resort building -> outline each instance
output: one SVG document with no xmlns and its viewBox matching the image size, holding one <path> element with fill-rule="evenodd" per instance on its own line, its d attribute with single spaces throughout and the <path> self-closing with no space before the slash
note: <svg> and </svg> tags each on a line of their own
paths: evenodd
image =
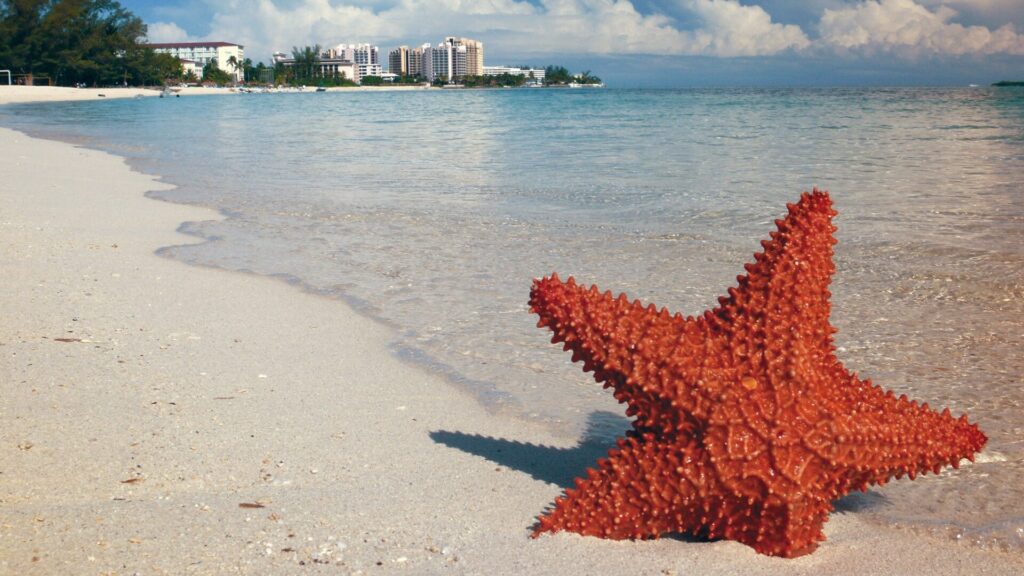
<svg viewBox="0 0 1024 576">
<path fill-rule="evenodd" d="M 348 60 L 360 65 L 365 64 L 379 65 L 379 49 L 376 45 L 365 44 L 340 44 L 326 51 L 332 58 L 336 58 L 344 60 Z"/>
<path fill-rule="evenodd" d="M 154 43 L 148 45 L 156 52 L 169 54 L 176 57 L 184 63 L 187 60 L 192 62 L 194 67 L 199 70 L 197 77 L 202 75 L 202 69 L 212 60 L 216 60 L 217 67 L 230 75 L 237 81 L 242 81 L 244 72 L 241 66 L 244 61 L 244 46 L 226 42 L 187 42 L 185 43 Z M 232 61 L 237 62 L 237 68 L 228 63 Z"/>
<path fill-rule="evenodd" d="M 356 64 L 358 76 L 356 81 L 361 83 L 362 79 L 367 76 L 382 76 L 383 70 L 380 64 Z"/>
<path fill-rule="evenodd" d="M 419 47 L 414 48 L 409 52 L 408 75 L 414 77 L 430 78 L 431 76 L 427 71 L 433 68 L 430 64 L 431 45 L 427 43 Z"/>
<path fill-rule="evenodd" d="M 432 82 L 437 78 L 441 78 L 450 83 L 466 76 L 478 76 L 483 74 L 483 43 L 472 39 L 464 38 L 447 37 L 444 41 L 431 49 L 429 58 L 431 69 L 425 76 Z"/>
<path fill-rule="evenodd" d="M 488 76 L 498 76 L 503 74 L 516 75 L 523 75 L 528 77 L 528 83 L 542 84 L 545 77 L 545 69 L 498 66 L 483 66 L 483 75 Z"/>
<path fill-rule="evenodd" d="M 361 81 L 360 66 L 349 60 L 329 56 L 327 51 L 321 57 L 319 61 L 319 75 L 326 77 L 332 77 L 341 75 L 350 80 L 357 82 Z M 281 64 L 287 67 L 291 67 L 295 65 L 295 59 L 281 52 L 274 52 L 272 59 L 274 65 Z"/>
<path fill-rule="evenodd" d="M 427 78 L 431 83 L 438 79 L 449 83 L 454 82 L 457 77 L 465 74 L 466 47 L 444 43 L 440 43 L 430 51 L 431 68 Z"/>
<path fill-rule="evenodd" d="M 185 59 L 180 59 L 185 77 L 194 76 L 198 81 L 202 76 L 202 67 L 197 65 L 196 61 Z"/>
<path fill-rule="evenodd" d="M 458 44 L 466 47 L 466 70 L 464 75 L 473 76 L 479 76 L 483 75 L 484 63 L 484 52 L 483 43 L 479 41 L 467 38 L 450 38 L 446 40 L 452 40 Z"/>
<path fill-rule="evenodd" d="M 409 76 L 409 61 L 410 51 L 408 46 L 401 46 L 394 49 L 389 52 L 389 73 L 401 76 Z"/>
</svg>

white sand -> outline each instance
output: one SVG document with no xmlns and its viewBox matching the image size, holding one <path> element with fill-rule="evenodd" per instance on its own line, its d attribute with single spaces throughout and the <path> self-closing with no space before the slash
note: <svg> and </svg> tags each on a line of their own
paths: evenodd
<svg viewBox="0 0 1024 576">
<path fill-rule="evenodd" d="M 31 102 L 94 100 L 109 98 L 156 97 L 162 92 L 158 89 L 150 88 L 81 88 L 38 86 L 12 86 L 0 84 L 0 104 Z M 240 94 L 228 88 L 185 87 L 176 93 L 186 96 L 220 94 Z"/>
<path fill-rule="evenodd" d="M 863 523 L 855 513 L 837 513 L 826 526 L 827 541 L 814 554 L 794 560 L 768 558 L 734 542 L 690 543 L 677 540 L 618 542 L 561 534 L 533 540 L 527 536 L 535 518 L 563 489 L 530 475 L 565 477 L 594 455 L 550 454 L 538 445 L 572 447 L 573 442 L 521 421 L 486 413 L 474 400 L 435 377 L 388 354 L 389 331 L 336 301 L 307 294 L 276 280 L 185 265 L 153 254 L 158 247 L 195 241 L 174 231 L 182 221 L 218 217 L 209 211 L 144 199 L 143 192 L 163 185 L 129 170 L 120 158 L 0 129 L 0 494 L 0 574 L 286 574 L 290 573 L 371 574 L 1018 574 L 1024 572 L 1020 558 Z M 494 452 L 494 438 L 532 445 L 505 445 L 499 463 L 471 452 Z M 524 299 L 531 281 L 523 278 Z"/>
<path fill-rule="evenodd" d="M 37 86 L 12 86 L 0 84 L 0 105 L 16 103 L 90 100 L 99 100 L 107 98 L 158 97 L 162 91 L 155 88 L 80 88 Z M 330 92 L 385 92 L 438 90 L 439 88 L 427 86 L 372 86 L 334 87 L 326 88 Z M 174 88 L 174 94 L 184 96 L 209 95 L 236 95 L 243 94 L 238 89 L 228 88 L 192 87 Z M 311 86 L 303 88 L 302 93 L 316 93 L 316 87 Z M 289 92 L 296 91 L 292 89 L 284 89 Z"/>
</svg>

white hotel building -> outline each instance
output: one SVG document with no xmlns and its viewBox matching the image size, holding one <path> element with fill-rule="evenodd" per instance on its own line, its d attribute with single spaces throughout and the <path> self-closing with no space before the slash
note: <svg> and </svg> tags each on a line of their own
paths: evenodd
<svg viewBox="0 0 1024 576">
<path fill-rule="evenodd" d="M 244 81 L 243 70 L 234 68 L 227 63 L 233 55 L 240 65 L 244 60 L 244 46 L 226 42 L 187 42 L 185 43 L 154 43 L 147 45 L 157 52 L 166 53 L 176 57 L 183 62 L 188 61 L 194 62 L 193 66 L 198 69 L 197 75 L 201 76 L 202 70 L 211 60 L 216 59 L 218 68 L 226 72 L 234 78 L 236 82 Z"/>
<path fill-rule="evenodd" d="M 527 76 L 527 82 L 541 84 L 545 77 L 545 69 L 536 69 L 502 66 L 483 66 L 483 75 L 488 76 L 498 76 L 502 74 L 517 75 Z"/>
<path fill-rule="evenodd" d="M 357 68 L 357 74 L 353 79 L 360 83 L 365 76 L 381 76 L 383 72 L 379 59 L 379 49 L 377 45 L 365 44 L 341 44 L 325 51 L 325 55 L 330 57 L 353 62 Z"/>
</svg>

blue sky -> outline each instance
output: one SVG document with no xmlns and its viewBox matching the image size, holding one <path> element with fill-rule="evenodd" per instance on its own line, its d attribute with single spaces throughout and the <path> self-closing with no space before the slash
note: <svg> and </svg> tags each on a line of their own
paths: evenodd
<svg viewBox="0 0 1024 576">
<path fill-rule="evenodd" d="M 911 85 L 986 84 L 999 79 L 1024 79 L 1024 0 L 161 0 L 121 0 L 121 4 L 139 15 L 149 25 L 151 41 L 221 40 L 243 44 L 253 61 L 267 61 L 274 50 L 288 51 L 294 45 L 371 42 L 385 51 L 400 44 L 436 43 L 448 35 L 472 37 L 484 41 L 486 64 L 563 64 L 575 71 L 589 69 L 617 86 L 839 85 Z"/>
</svg>

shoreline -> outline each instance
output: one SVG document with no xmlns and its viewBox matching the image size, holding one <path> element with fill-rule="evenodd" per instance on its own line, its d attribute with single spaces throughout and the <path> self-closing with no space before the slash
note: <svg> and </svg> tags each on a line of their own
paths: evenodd
<svg viewBox="0 0 1024 576">
<path fill-rule="evenodd" d="M 75 101 L 152 97 L 160 97 L 162 89 L 155 87 L 76 88 L 71 87 L 4 85 L 0 84 L 0 105 L 8 104 Z M 422 91 L 483 90 L 502 90 L 506 88 L 527 88 L 525 87 L 501 87 L 481 86 L 475 87 L 453 86 L 405 85 L 382 85 L 378 86 L 326 86 L 324 92 L 399 92 Z M 174 89 L 174 95 L 179 96 L 224 95 L 238 95 L 245 94 L 241 87 L 207 87 L 190 86 Z M 317 93 L 317 86 L 304 86 L 302 90 L 290 87 L 283 87 L 279 92 L 290 93 Z M 569 89 L 569 86 L 544 86 L 545 89 Z M 583 84 L 582 88 L 595 88 Z M 278 89 L 270 92 L 277 93 Z"/>
<path fill-rule="evenodd" d="M 605 571 L 643 574 L 756 572 L 775 574 L 924 571 L 953 574 L 986 566 L 993 574 L 1019 572 L 1024 562 L 1015 555 L 962 547 L 939 539 L 867 524 L 844 507 L 826 525 L 827 540 L 814 554 L 793 560 L 766 558 L 735 542 L 614 542 L 565 534 L 529 539 L 533 519 L 603 452 L 601 447 L 568 445 L 541 426 L 486 412 L 474 399 L 435 376 L 392 356 L 388 329 L 334 300 L 303 292 L 274 279 L 197 267 L 154 255 L 158 248 L 197 241 L 175 231 L 182 221 L 219 218 L 214 211 L 145 198 L 144 192 L 168 186 L 130 169 L 121 158 L 0 128 L 0 163 L 11 184 L 0 190 L 3 269 L 10 274 L 0 312 L 8 321 L 0 326 L 4 371 L 0 428 L 7 432 L 0 453 L 0 503 L 9 514 L 0 522 L 0 568 L 16 573 L 139 571 L 162 573 L 275 573 L 304 570 L 317 563 L 337 565 L 345 571 L 565 574 Z"/>
<path fill-rule="evenodd" d="M 159 97 L 161 93 L 160 89 L 154 87 L 150 88 L 119 87 L 107 88 L 80 88 L 49 86 L 15 86 L 0 85 L 0 105 L 7 104 L 75 101 L 145 97 Z M 238 93 L 226 88 L 187 87 L 179 93 L 186 96 L 211 95 L 233 95 Z"/>
<path fill-rule="evenodd" d="M 144 87 L 80 88 L 49 86 L 38 86 L 0 85 L 0 105 L 9 104 L 76 101 L 149 97 L 159 97 L 163 90 L 156 87 Z M 437 91 L 443 88 L 422 85 L 408 86 L 373 86 L 327 87 L 325 92 L 392 92 L 415 91 Z M 173 94 L 182 96 L 229 95 L 241 95 L 246 94 L 241 89 L 229 87 L 215 88 L 189 86 L 178 89 Z M 285 88 L 281 92 L 290 93 L 316 93 L 316 86 L 306 86 L 304 90 Z"/>
</svg>

